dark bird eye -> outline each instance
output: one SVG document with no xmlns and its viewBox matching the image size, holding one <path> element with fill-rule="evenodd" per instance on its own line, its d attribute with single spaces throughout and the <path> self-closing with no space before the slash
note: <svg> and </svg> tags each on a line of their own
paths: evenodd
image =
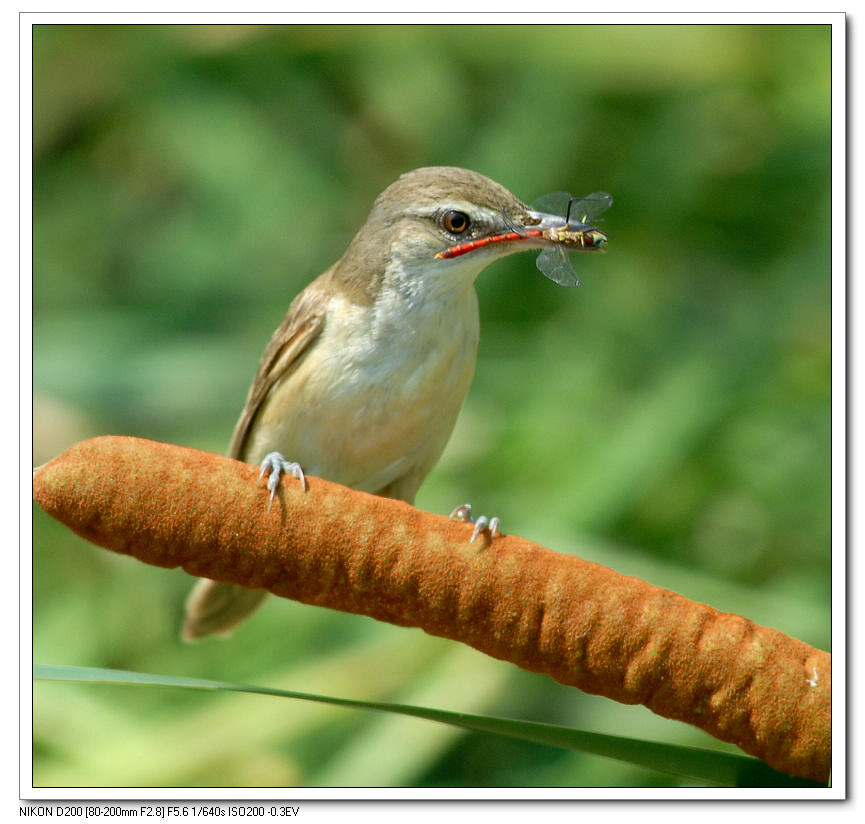
<svg viewBox="0 0 865 824">
<path fill-rule="evenodd" d="M 455 210 L 451 210 L 444 213 L 442 217 L 442 225 L 448 231 L 455 234 L 459 234 L 465 232 L 468 228 L 470 224 L 470 219 L 465 213 Z"/>
</svg>

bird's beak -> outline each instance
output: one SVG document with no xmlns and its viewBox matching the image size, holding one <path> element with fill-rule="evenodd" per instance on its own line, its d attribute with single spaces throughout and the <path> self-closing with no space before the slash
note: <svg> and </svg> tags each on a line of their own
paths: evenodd
<svg viewBox="0 0 865 824">
<path fill-rule="evenodd" d="M 573 220 L 568 221 L 562 216 L 539 211 L 529 210 L 522 221 L 515 221 L 503 215 L 502 227 L 485 236 L 452 246 L 436 254 L 436 258 L 451 258 L 460 256 L 484 247 L 493 245 L 514 246 L 506 251 L 516 251 L 543 248 L 559 245 L 567 246 L 568 251 L 599 251 L 607 244 L 607 236 L 591 225 Z"/>
</svg>

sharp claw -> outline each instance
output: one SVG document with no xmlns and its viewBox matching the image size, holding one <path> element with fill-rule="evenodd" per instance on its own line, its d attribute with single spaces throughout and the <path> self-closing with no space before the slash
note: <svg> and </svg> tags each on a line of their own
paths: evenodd
<svg viewBox="0 0 865 824">
<path fill-rule="evenodd" d="M 483 516 L 479 516 L 475 522 L 475 526 L 472 537 L 469 543 L 473 543 L 477 537 L 484 529 L 488 527 L 489 523 L 489 519 L 485 516 L 481 515 Z"/>
<path fill-rule="evenodd" d="M 272 452 L 265 456 L 260 465 L 261 469 L 259 480 L 267 474 L 269 475 L 266 486 L 271 491 L 268 509 L 271 507 L 282 476 L 287 472 L 300 481 L 303 492 L 307 490 L 306 478 L 299 463 L 287 461 L 284 456 L 277 452 Z"/>
<path fill-rule="evenodd" d="M 481 532 L 488 530 L 491 541 L 499 532 L 501 523 L 498 517 L 489 518 L 482 515 L 475 520 L 472 516 L 472 509 L 471 505 L 467 503 L 457 507 L 451 513 L 449 517 L 469 523 L 474 524 L 474 528 L 470 543 L 473 543 Z"/>
<path fill-rule="evenodd" d="M 294 463 L 291 471 L 294 477 L 301 482 L 302 491 L 306 491 L 307 488 L 305 476 L 301 467 L 298 463 Z"/>
<path fill-rule="evenodd" d="M 471 504 L 467 503 L 457 507 L 451 512 L 449 517 L 466 522 L 472 523 L 474 522 L 471 515 L 472 511 Z"/>
</svg>

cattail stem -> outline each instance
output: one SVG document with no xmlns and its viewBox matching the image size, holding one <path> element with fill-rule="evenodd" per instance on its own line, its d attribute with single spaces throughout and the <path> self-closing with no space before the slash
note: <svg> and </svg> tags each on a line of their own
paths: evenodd
<svg viewBox="0 0 865 824">
<path fill-rule="evenodd" d="M 271 508 L 256 468 L 214 454 L 133 438 L 105 437 L 83 442 L 36 470 L 33 496 L 42 508 L 80 535 L 101 546 L 161 567 L 181 567 L 191 574 L 267 590 L 279 596 L 365 615 L 463 642 L 486 653 L 584 690 L 630 704 L 642 703 L 660 715 L 690 723 L 792 775 L 827 782 L 831 758 L 831 655 L 780 633 L 580 559 L 556 553 L 515 536 L 498 535 L 492 543 L 483 535 L 470 544 L 470 525 L 422 512 L 404 503 L 362 493 L 312 477 L 306 491 L 288 478 Z"/>
</svg>

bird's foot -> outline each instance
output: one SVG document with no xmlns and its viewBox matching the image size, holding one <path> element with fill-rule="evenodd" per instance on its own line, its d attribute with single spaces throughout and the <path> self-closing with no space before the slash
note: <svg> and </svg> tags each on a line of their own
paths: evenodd
<svg viewBox="0 0 865 824">
<path fill-rule="evenodd" d="M 299 463 L 288 461 L 280 452 L 271 452 L 266 455 L 260 464 L 261 472 L 258 480 L 269 474 L 266 486 L 271 491 L 269 507 L 271 505 L 281 478 L 283 474 L 290 474 L 301 482 L 302 489 L 306 492 L 307 486 L 305 476 Z"/>
<path fill-rule="evenodd" d="M 474 530 L 469 543 L 473 543 L 478 536 L 483 531 L 489 531 L 490 541 L 498 534 L 500 526 L 500 519 L 496 517 L 489 518 L 484 515 L 478 516 L 476 519 L 472 517 L 472 509 L 471 504 L 467 503 L 454 509 L 449 517 L 469 523 L 474 524 Z"/>
</svg>

